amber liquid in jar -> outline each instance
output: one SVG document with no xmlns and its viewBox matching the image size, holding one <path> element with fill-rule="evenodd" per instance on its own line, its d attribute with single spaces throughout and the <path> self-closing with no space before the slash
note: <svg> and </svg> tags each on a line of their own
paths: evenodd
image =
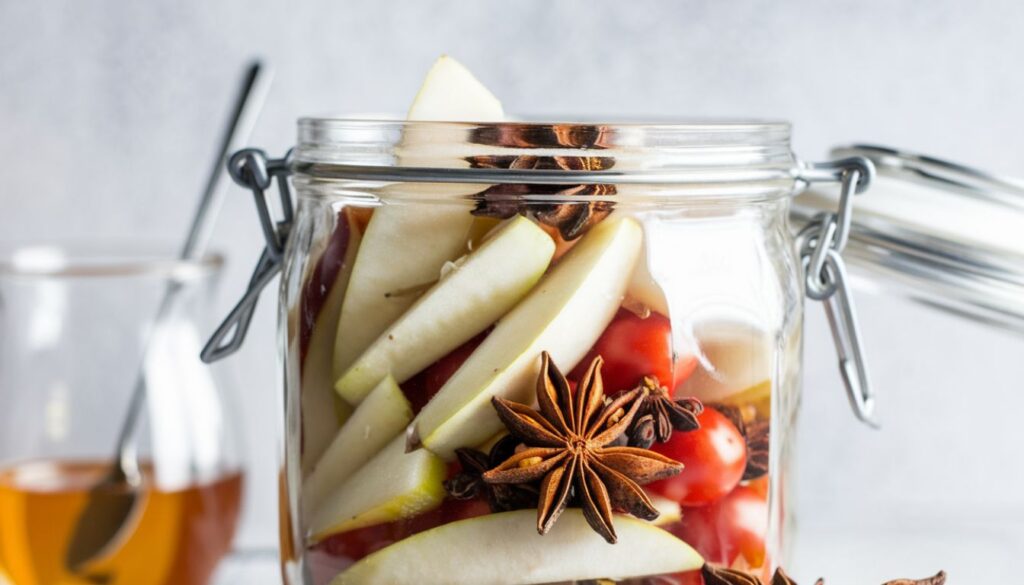
<svg viewBox="0 0 1024 585">
<path fill-rule="evenodd" d="M 144 469 L 144 489 L 131 525 L 114 549 L 89 562 L 82 572 L 74 574 L 64 565 L 66 550 L 91 488 L 108 471 L 109 461 L 32 461 L 0 471 L 0 581 L 14 585 L 70 585 L 102 583 L 106 585 L 202 585 L 207 583 L 218 562 L 229 550 L 239 512 L 242 487 L 242 473 L 235 472 L 206 483 L 188 485 L 180 489 L 164 490 L 153 485 L 151 469 Z"/>
</svg>

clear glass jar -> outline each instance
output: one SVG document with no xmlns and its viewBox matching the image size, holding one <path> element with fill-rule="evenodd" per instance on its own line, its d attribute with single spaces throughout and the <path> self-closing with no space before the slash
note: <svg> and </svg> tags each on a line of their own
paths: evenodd
<svg viewBox="0 0 1024 585">
<path fill-rule="evenodd" d="M 282 563 L 287 583 L 547 583 L 662 576 L 667 582 L 690 583 L 704 562 L 766 576 L 786 558 L 789 523 L 786 484 L 799 391 L 803 299 L 800 260 L 788 219 L 791 198 L 800 183 L 786 123 L 734 122 L 676 124 L 491 124 L 303 119 L 292 164 L 298 204 L 283 261 L 281 320 L 285 346 L 286 422 L 282 492 Z M 568 411 L 588 413 L 554 428 Z M 571 404 L 579 396 L 589 398 L 587 409 Z"/>
<path fill-rule="evenodd" d="M 0 411 L 0 582 L 17 584 L 78 583 L 202 585 L 207 582 L 220 559 L 228 553 L 239 512 L 242 485 L 241 468 L 231 397 L 219 375 L 198 359 L 212 292 L 223 261 L 218 257 L 183 263 L 161 249 L 130 242 L 24 246 L 0 250 L 0 393 L 4 407 Z M 114 463 L 115 448 L 144 359 L 146 395 L 134 442 L 141 479 L 124 520 L 115 531 L 102 531 L 101 522 L 85 521 L 87 502 L 100 501 L 113 490 L 102 483 Z M 154 316 L 169 281 L 179 287 L 167 318 L 154 328 Z M 73 541 L 81 545 L 72 555 Z"/>
</svg>

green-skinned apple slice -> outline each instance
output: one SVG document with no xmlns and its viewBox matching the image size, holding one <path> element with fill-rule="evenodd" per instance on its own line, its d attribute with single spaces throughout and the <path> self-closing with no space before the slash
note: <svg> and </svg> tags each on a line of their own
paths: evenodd
<svg viewBox="0 0 1024 585">
<path fill-rule="evenodd" d="M 624 516 L 615 516 L 615 526 L 620 542 L 610 545 L 588 525 L 580 509 L 568 509 L 560 517 L 548 534 L 542 536 L 536 533 L 536 511 L 522 510 L 486 515 L 443 525 L 402 540 L 364 558 L 336 577 L 330 585 L 418 585 L 426 583 L 444 583 L 450 585 L 503 585 L 572 582 L 595 579 L 621 579 L 694 570 L 702 567 L 703 559 L 692 547 L 670 533 L 644 521 Z"/>
<path fill-rule="evenodd" d="M 456 262 L 453 269 L 434 286 L 423 294 L 412 307 L 380 336 L 337 382 L 336 389 L 342 398 L 352 404 L 359 404 L 379 379 L 390 372 L 400 384 L 487 328 L 513 307 L 541 278 L 554 253 L 554 243 L 550 236 L 530 220 L 518 215 L 500 227 L 476 250 Z"/>
<path fill-rule="evenodd" d="M 490 334 L 421 411 L 411 425 L 410 448 L 420 444 L 446 459 L 452 458 L 456 448 L 481 444 L 503 427 L 490 403 L 493 395 L 524 403 L 532 402 L 542 351 L 548 351 L 560 368 L 568 372 L 583 358 L 618 310 L 642 244 L 640 225 L 630 218 L 608 218 L 590 230 L 516 307 L 501 319 Z"/>
<path fill-rule="evenodd" d="M 348 410 L 333 391 L 333 357 L 335 337 L 344 294 L 347 287 L 360 241 L 360 232 L 349 212 L 343 209 L 338 215 L 335 229 L 304 283 L 299 305 L 299 333 L 301 368 L 300 396 L 302 417 L 302 447 L 301 464 L 304 475 L 308 474 L 336 434 Z"/>
<path fill-rule="evenodd" d="M 393 377 L 387 375 L 377 384 L 355 410 L 330 444 L 303 485 L 303 508 L 307 513 L 318 508 L 326 496 L 339 487 L 354 473 L 404 430 L 413 417 L 411 406 Z"/>
<path fill-rule="evenodd" d="M 336 489 L 324 498 L 323 503 L 315 508 L 310 520 L 310 540 L 315 543 L 333 534 L 413 516 L 438 506 L 446 495 L 442 484 L 448 470 L 443 460 L 423 449 L 406 454 L 404 436 L 398 436 Z"/>
<path fill-rule="evenodd" d="M 381 333 L 415 302 L 420 292 L 439 278 L 442 265 L 464 255 L 473 218 L 466 207 L 459 205 L 441 205 L 408 201 L 377 208 L 369 221 L 345 298 L 338 326 L 333 367 L 334 379 L 338 379 Z M 448 57 L 441 57 L 430 70 L 409 112 L 409 120 L 448 120 L 499 121 L 504 118 L 500 102 L 458 62 Z M 397 150 L 398 164 L 409 166 L 445 166 L 449 161 L 439 159 L 432 148 L 418 149 L 417 144 L 430 140 L 430 132 L 406 132 Z M 487 185 L 420 184 L 396 187 L 406 196 L 415 195 L 421 199 L 442 198 L 450 200 L 480 192 Z"/>
</svg>

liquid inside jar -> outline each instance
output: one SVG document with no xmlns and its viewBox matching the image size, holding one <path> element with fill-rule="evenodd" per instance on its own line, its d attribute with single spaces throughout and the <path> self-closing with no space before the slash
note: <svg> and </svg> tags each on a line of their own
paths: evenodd
<svg viewBox="0 0 1024 585">
<path fill-rule="evenodd" d="M 74 572 L 65 566 L 66 551 L 91 489 L 109 470 L 110 461 L 31 461 L 0 471 L 0 577 L 16 585 L 82 584 L 137 585 L 143 583 L 174 585 L 203 585 L 208 582 L 218 561 L 228 553 L 240 507 L 242 475 L 234 472 L 209 482 L 166 491 L 156 486 L 150 466 L 143 466 L 143 486 L 132 519 L 112 546 Z"/>
<path fill-rule="evenodd" d="M 648 210 L 623 205 L 571 227 L 567 218 L 587 217 L 584 203 L 503 213 L 413 203 L 371 208 L 323 204 L 319 212 L 306 211 L 296 230 L 313 236 L 285 283 L 289 342 L 288 379 L 299 435 L 291 437 L 300 479 L 286 485 L 286 500 L 294 497 L 294 541 L 285 536 L 284 549 L 300 551 L 307 582 L 317 585 L 356 583 L 700 583 L 704 563 L 741 570 L 765 579 L 779 562 L 784 526 L 783 483 L 799 358 L 798 299 L 781 230 L 783 207 L 713 210 Z"/>
</svg>

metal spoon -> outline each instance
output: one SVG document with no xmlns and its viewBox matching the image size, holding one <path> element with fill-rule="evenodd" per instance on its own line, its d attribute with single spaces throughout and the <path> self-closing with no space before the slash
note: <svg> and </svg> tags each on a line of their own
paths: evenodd
<svg viewBox="0 0 1024 585">
<path fill-rule="evenodd" d="M 138 421 L 145 401 L 146 390 L 145 363 L 154 332 L 165 324 L 176 302 L 181 283 L 170 280 L 155 315 L 149 338 L 143 348 L 142 357 L 127 412 L 116 443 L 116 454 L 106 475 L 91 488 L 85 505 L 75 525 L 65 556 L 65 565 L 71 572 L 80 573 L 90 561 L 101 556 L 118 541 L 138 504 L 142 479 L 135 441 Z M 203 254 L 213 226 L 213 219 L 223 199 L 224 190 L 220 186 L 228 153 L 240 147 L 250 134 L 269 89 L 270 75 L 257 60 L 248 66 L 233 106 L 231 118 L 219 145 L 216 158 L 184 244 L 178 256 L 182 260 L 195 260 Z M 97 575 L 90 579 L 100 583 L 106 580 L 105 576 Z"/>
</svg>

